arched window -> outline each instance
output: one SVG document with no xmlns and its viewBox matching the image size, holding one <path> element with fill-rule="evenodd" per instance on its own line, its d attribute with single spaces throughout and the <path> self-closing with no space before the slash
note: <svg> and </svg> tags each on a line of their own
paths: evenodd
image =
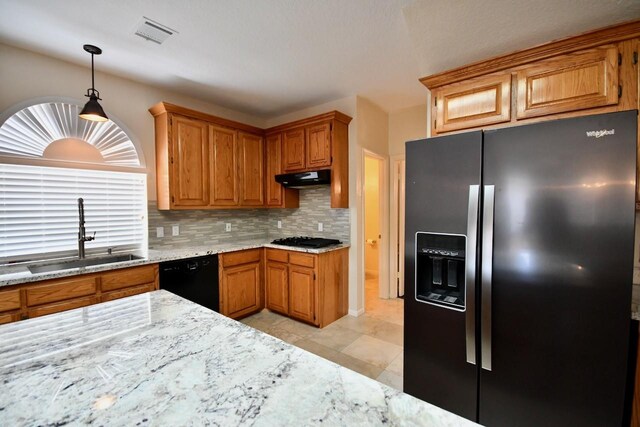
<svg viewBox="0 0 640 427">
<path fill-rule="evenodd" d="M 77 255 L 78 241 L 78 198 L 84 198 L 87 235 L 97 234 L 95 240 L 86 243 L 87 255 L 105 253 L 108 248 L 117 251 L 147 250 L 147 213 L 146 174 L 143 157 L 127 133 L 110 112 L 111 122 L 91 122 L 78 118 L 82 103 L 67 100 L 34 103 L 9 115 L 0 124 L 0 264 L 22 261 L 72 256 Z"/>
</svg>

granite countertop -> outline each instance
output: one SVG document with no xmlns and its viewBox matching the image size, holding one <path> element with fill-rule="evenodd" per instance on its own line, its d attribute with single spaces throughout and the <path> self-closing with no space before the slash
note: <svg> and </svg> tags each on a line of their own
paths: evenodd
<svg viewBox="0 0 640 427">
<path fill-rule="evenodd" d="M 471 426 L 476 424 L 228 318 L 165 291 L 161 290 L 83 308 L 0 326 L 0 425 L 63 425 L 67 424 L 124 425 L 250 425 L 267 426 L 290 425 L 394 425 Z"/>
<path fill-rule="evenodd" d="M 26 265 L 7 266 L 0 267 L 0 287 L 70 276 L 110 270 L 160 262 L 242 250 L 265 247 L 309 253 L 319 254 L 349 247 L 349 244 L 340 244 L 318 249 L 312 249 L 271 244 L 268 239 L 252 239 L 221 243 L 215 243 L 205 246 L 196 246 L 180 248 L 162 249 L 149 249 L 147 254 L 138 254 L 142 259 L 113 263 L 96 265 L 78 268 L 59 270 L 43 273 L 30 273 Z"/>
</svg>

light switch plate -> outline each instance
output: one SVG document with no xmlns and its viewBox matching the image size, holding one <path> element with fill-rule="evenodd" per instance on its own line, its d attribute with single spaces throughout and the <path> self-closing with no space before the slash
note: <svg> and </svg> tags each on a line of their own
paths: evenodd
<svg viewBox="0 0 640 427">
<path fill-rule="evenodd" d="M 156 227 L 156 237 L 159 238 L 163 238 L 164 236 L 164 227 Z"/>
<path fill-rule="evenodd" d="M 323 224 L 324 223 L 320 222 L 318 224 L 318 231 L 322 232 L 323 230 Z"/>
<path fill-rule="evenodd" d="M 282 222 L 283 221 L 279 220 L 277 222 L 277 228 L 280 229 L 282 228 Z"/>
<path fill-rule="evenodd" d="M 172 236 L 179 236 L 179 225 L 173 225 L 172 228 Z"/>
<path fill-rule="evenodd" d="M 231 230 L 231 223 L 225 223 L 225 230 L 226 232 L 230 232 Z"/>
</svg>

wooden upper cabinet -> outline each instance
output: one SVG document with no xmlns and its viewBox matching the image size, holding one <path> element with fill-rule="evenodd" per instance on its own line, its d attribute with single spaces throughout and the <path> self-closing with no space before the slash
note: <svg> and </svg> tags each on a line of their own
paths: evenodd
<svg viewBox="0 0 640 427">
<path fill-rule="evenodd" d="M 211 195 L 210 200 L 212 206 L 237 206 L 239 202 L 238 167 L 238 148 L 236 131 L 222 127 L 211 125 L 209 127 L 211 175 Z"/>
<path fill-rule="evenodd" d="M 517 71 L 517 118 L 520 119 L 618 104 L 618 50 L 616 46 L 608 46 L 572 54 L 565 55 L 524 67 Z"/>
<path fill-rule="evenodd" d="M 262 137 L 242 132 L 239 132 L 238 136 L 239 140 L 240 160 L 240 183 L 241 191 L 240 206 L 260 206 L 264 205 L 264 141 Z"/>
<path fill-rule="evenodd" d="M 306 128 L 306 168 L 313 169 L 331 166 L 331 134 L 330 123 L 321 123 L 321 124 L 310 126 Z"/>
<path fill-rule="evenodd" d="M 511 115 L 511 73 L 495 75 L 487 76 L 438 88 L 433 91 L 434 105 L 436 116 L 434 129 L 437 133 L 446 132 L 510 121 Z"/>
<path fill-rule="evenodd" d="M 283 187 L 275 181 L 275 176 L 282 173 L 282 150 L 281 145 L 282 135 L 280 133 L 272 135 L 266 137 L 266 178 L 265 182 L 266 198 L 266 205 L 278 207 L 282 205 L 283 193 Z"/>
<path fill-rule="evenodd" d="M 179 207 L 184 206 L 196 207 L 205 206 L 209 203 L 209 153 L 207 124 L 200 121 L 174 115 L 172 122 L 172 151 L 173 177 L 172 205 Z"/>
<path fill-rule="evenodd" d="M 293 172 L 305 169 L 305 128 L 297 128 L 295 129 L 288 130 L 283 133 L 282 149 L 283 155 L 283 171 L 288 172 Z"/>
</svg>

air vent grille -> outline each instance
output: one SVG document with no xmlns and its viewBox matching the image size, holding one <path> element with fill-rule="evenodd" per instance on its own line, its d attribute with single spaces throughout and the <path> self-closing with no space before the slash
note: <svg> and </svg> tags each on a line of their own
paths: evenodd
<svg viewBox="0 0 640 427">
<path fill-rule="evenodd" d="M 144 16 L 140 21 L 134 34 L 150 41 L 161 44 L 170 36 L 178 32 Z"/>
</svg>

